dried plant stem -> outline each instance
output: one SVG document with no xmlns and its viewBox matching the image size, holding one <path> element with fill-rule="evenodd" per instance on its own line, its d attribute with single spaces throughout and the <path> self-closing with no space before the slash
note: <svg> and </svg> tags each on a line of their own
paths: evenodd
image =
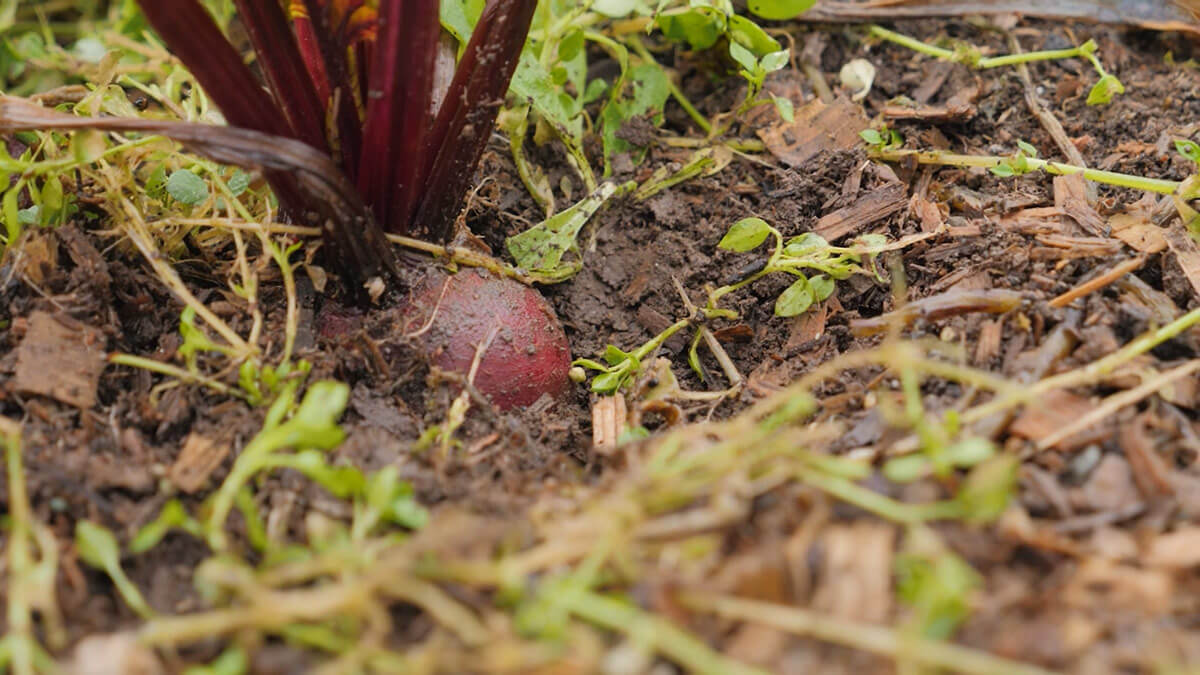
<svg viewBox="0 0 1200 675">
<path fill-rule="evenodd" d="M 1088 385 L 1106 377 L 1119 367 L 1200 323 L 1200 307 L 1160 328 L 1144 334 L 1117 351 L 1086 366 L 1038 381 L 1028 386 L 997 397 L 991 401 L 967 410 L 960 416 L 964 424 L 972 423 L 1020 404 L 1027 403 L 1052 390 Z"/>
<path fill-rule="evenodd" d="M 178 379 L 179 381 L 203 385 L 220 394 L 242 398 L 246 396 L 241 392 L 232 388 L 217 380 L 173 365 L 152 359 L 123 353 L 116 353 L 109 356 L 109 362 L 114 364 L 143 369 Z"/>
<path fill-rule="evenodd" d="M 465 247 L 447 246 L 401 235 L 387 234 L 387 240 L 407 248 L 423 252 L 451 263 L 486 269 L 498 275 L 509 277 L 527 285 L 547 282 L 543 277 L 524 272 L 492 256 Z M 212 227 L 235 231 L 245 231 L 287 234 L 304 237 L 321 237 L 321 232 L 319 228 L 272 222 L 255 222 L 241 221 L 229 218 L 168 218 L 148 224 L 152 227 L 160 225 L 173 225 Z"/>
<path fill-rule="evenodd" d="M 1159 194 L 1175 194 L 1182 184 L 1177 181 L 1149 178 L 1087 168 L 1064 163 L 1029 157 L 1024 158 L 1030 170 L 1041 170 L 1052 175 L 1067 175 L 1082 174 L 1085 179 L 1100 183 L 1136 189 Z M 873 150 L 870 154 L 872 158 L 887 161 L 899 161 L 910 160 L 922 164 L 950 166 L 993 168 L 1010 162 L 1011 158 L 985 155 L 964 155 L 939 151 L 899 150 Z"/>
<path fill-rule="evenodd" d="M 1125 407 L 1133 404 L 1151 395 L 1174 382 L 1189 376 L 1200 370 L 1200 359 L 1196 359 L 1149 378 L 1139 386 L 1110 396 L 1099 405 L 1087 413 L 1043 438 L 1038 443 L 1038 448 L 1043 450 L 1052 447 L 1064 439 L 1080 431 L 1097 424 Z"/>
<path fill-rule="evenodd" d="M 1052 675 L 1050 670 L 1001 658 L 984 652 L 955 645 L 902 634 L 885 627 L 850 621 L 798 608 L 722 595 L 697 592 L 680 594 L 679 601 L 693 610 L 711 612 L 725 618 L 755 623 L 791 633 L 888 657 L 897 661 L 972 675 Z"/>
<path fill-rule="evenodd" d="M 246 341 L 195 297 L 166 257 L 154 244 L 146 225 L 137 209 L 128 198 L 124 196 L 116 186 L 109 185 L 112 194 L 119 203 L 125 217 L 122 230 L 147 261 L 162 283 L 186 305 L 193 308 L 198 316 L 223 338 L 238 355 L 244 358 L 257 354 L 257 348 Z"/>
<path fill-rule="evenodd" d="M 653 649 L 682 666 L 689 672 L 717 675 L 764 675 L 765 671 L 736 662 L 721 655 L 695 637 L 666 620 L 628 604 L 591 592 L 569 593 L 562 599 L 565 606 L 570 612 L 583 619 L 607 629 L 624 633 L 634 642 Z"/>
</svg>

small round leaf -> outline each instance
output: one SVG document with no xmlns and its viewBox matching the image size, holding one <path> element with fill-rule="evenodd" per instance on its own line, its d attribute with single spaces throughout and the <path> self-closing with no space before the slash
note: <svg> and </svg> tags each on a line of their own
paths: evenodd
<svg viewBox="0 0 1200 675">
<path fill-rule="evenodd" d="M 737 252 L 744 252 L 752 250 L 764 242 L 770 233 L 770 227 L 762 218 L 748 217 L 734 224 L 717 245 L 722 249 Z"/>
<path fill-rule="evenodd" d="M 182 169 L 171 173 L 165 184 L 167 192 L 178 201 L 185 204 L 194 205 L 202 203 L 208 196 L 208 186 L 206 182 L 190 170 Z"/>
<path fill-rule="evenodd" d="M 773 20 L 787 20 L 796 17 L 809 9 L 815 4 L 816 0 L 749 0 L 747 5 L 750 12 L 762 18 Z"/>
<path fill-rule="evenodd" d="M 774 310 L 775 316 L 786 317 L 796 316 L 807 310 L 812 304 L 814 300 L 813 291 L 807 279 L 801 276 L 777 298 Z"/>
</svg>

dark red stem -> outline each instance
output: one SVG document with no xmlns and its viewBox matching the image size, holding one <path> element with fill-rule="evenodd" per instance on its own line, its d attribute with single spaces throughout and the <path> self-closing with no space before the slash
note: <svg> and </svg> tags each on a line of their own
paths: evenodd
<svg viewBox="0 0 1200 675">
<path fill-rule="evenodd" d="M 437 0 L 383 0 L 379 9 L 379 33 L 373 48 L 374 62 L 371 66 L 367 98 L 368 104 L 363 134 L 363 147 L 357 182 L 363 197 L 390 232 L 406 232 L 420 187 L 417 182 L 423 164 L 424 140 L 430 121 L 429 111 L 436 49 L 440 30 Z"/>
<path fill-rule="evenodd" d="M 411 222 L 415 228 L 425 228 L 434 241 L 446 241 L 474 176 L 475 171 L 490 136 L 526 39 L 538 0 L 491 0 L 485 9 L 465 50 L 429 135 L 418 205 Z"/>
<path fill-rule="evenodd" d="M 236 0 L 238 11 L 254 46 L 258 61 L 273 93 L 296 138 L 322 151 L 329 151 L 324 126 L 324 106 L 318 95 L 286 15 L 277 0 Z"/>
</svg>

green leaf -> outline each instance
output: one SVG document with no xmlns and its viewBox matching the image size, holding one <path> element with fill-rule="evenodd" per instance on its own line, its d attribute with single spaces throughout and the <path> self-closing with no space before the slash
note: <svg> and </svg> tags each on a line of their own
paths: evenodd
<svg viewBox="0 0 1200 675">
<path fill-rule="evenodd" d="M 712 7 L 695 7 L 688 9 L 671 10 L 659 13 L 654 21 L 665 37 L 676 42 L 686 41 L 694 51 L 711 48 L 724 35 L 726 28 L 726 15 Z"/>
<path fill-rule="evenodd" d="M 90 566 L 99 569 L 107 569 L 111 566 L 119 565 L 120 552 L 116 538 L 108 529 L 86 520 L 77 521 L 75 542 L 77 553 L 80 559 Z"/>
<path fill-rule="evenodd" d="M 817 275 L 809 278 L 809 284 L 815 300 L 819 302 L 823 301 L 830 297 L 836 289 L 836 285 L 833 279 L 825 275 Z"/>
<path fill-rule="evenodd" d="M 4 218 L 8 243 L 13 244 L 22 232 L 22 222 L 18 199 L 23 184 L 19 182 L 8 190 L 0 201 Z"/>
<path fill-rule="evenodd" d="M 580 30 L 574 30 L 561 40 L 558 46 L 558 58 L 562 61 L 570 61 L 580 54 L 585 44 L 584 33 Z"/>
<path fill-rule="evenodd" d="M 469 39 L 474 26 L 482 12 L 485 3 L 484 0 L 441 0 L 440 5 L 440 21 L 443 27 L 455 37 L 461 44 L 465 44 Z"/>
<path fill-rule="evenodd" d="M 611 18 L 619 18 L 624 17 L 633 12 L 637 5 L 636 0 L 595 0 L 592 4 L 591 9 L 598 13 Z"/>
<path fill-rule="evenodd" d="M 794 121 L 794 107 L 792 101 L 785 97 L 781 97 L 771 94 L 772 100 L 781 119 L 785 122 L 790 123 Z"/>
<path fill-rule="evenodd" d="M 1027 142 L 1018 139 L 1017 143 L 1019 150 L 1026 156 L 1035 158 L 1038 156 L 1038 152 L 1036 148 Z"/>
<path fill-rule="evenodd" d="M 1106 74 L 1100 78 L 1090 91 L 1086 103 L 1089 105 L 1102 105 L 1110 103 L 1115 96 L 1125 93 L 1125 87 L 1116 77 L 1110 74 Z"/>
<path fill-rule="evenodd" d="M 988 523 L 998 518 L 1006 508 L 1014 493 L 1020 461 L 1016 456 L 1009 454 L 995 456 L 973 468 L 964 481 L 956 498 L 963 510 L 963 516 L 967 521 L 977 523 Z"/>
<path fill-rule="evenodd" d="M 978 437 L 970 437 L 953 444 L 945 450 L 946 458 L 957 467 L 969 467 L 974 466 L 990 458 L 996 454 L 996 445 L 986 438 Z"/>
<path fill-rule="evenodd" d="M 870 249 L 879 249 L 885 247 L 888 243 L 886 235 L 875 233 L 869 233 L 860 236 L 855 239 L 856 244 L 862 247 Z"/>
<path fill-rule="evenodd" d="M 70 147 L 74 159 L 81 164 L 90 164 L 96 161 L 107 149 L 107 143 L 103 134 L 95 130 L 82 130 L 75 133 L 71 138 Z"/>
<path fill-rule="evenodd" d="M 817 0 L 749 0 L 747 6 L 750 12 L 760 17 L 771 20 L 786 20 L 794 18 L 811 8 Z"/>
<path fill-rule="evenodd" d="M 872 146 L 882 146 L 885 140 L 879 131 L 872 129 L 865 129 L 859 132 L 859 136 L 868 144 Z"/>
<path fill-rule="evenodd" d="M 650 115 L 654 124 L 660 124 L 663 119 L 662 112 L 666 102 L 670 95 L 670 85 L 666 74 L 657 63 L 648 63 L 637 66 L 630 71 L 628 80 L 632 91 L 630 98 L 611 101 L 603 108 L 601 119 L 601 131 L 606 159 L 618 153 L 627 151 L 633 148 L 632 144 L 617 135 L 620 129 L 628 120 L 641 115 Z"/>
<path fill-rule="evenodd" d="M 530 50 L 524 50 L 521 55 L 510 85 L 511 92 L 529 101 L 536 112 L 563 133 L 574 139 L 579 139 L 582 134 L 582 121 L 579 117 L 578 104 L 574 98 L 562 92 L 561 87 L 555 84 L 552 74 L 531 54 Z"/>
<path fill-rule="evenodd" d="M 616 184 L 604 183 L 593 193 L 579 202 L 523 232 L 508 238 L 505 245 L 519 267 L 538 274 L 550 281 L 558 282 L 568 279 L 580 269 L 581 263 L 578 259 L 564 264 L 563 258 L 569 251 L 578 255 L 576 236 L 591 217 L 616 191 Z"/>
<path fill-rule="evenodd" d="M 248 174 L 240 169 L 236 169 L 227 182 L 227 186 L 233 196 L 237 197 L 244 193 L 249 186 L 249 178 Z"/>
<path fill-rule="evenodd" d="M 56 175 L 47 179 L 41 190 L 41 204 L 43 208 L 43 216 L 58 218 L 65 205 L 65 197 L 63 187 L 60 179 Z"/>
<path fill-rule="evenodd" d="M 599 99 L 608 88 L 608 84 L 605 80 L 597 78 L 590 81 L 587 85 L 582 101 L 585 105 Z"/>
<path fill-rule="evenodd" d="M 784 255 L 790 257 L 800 257 L 821 251 L 827 250 L 830 246 L 828 242 L 824 238 L 817 234 L 812 232 L 808 232 L 798 236 L 790 238 L 787 242 L 783 250 Z"/>
<path fill-rule="evenodd" d="M 627 361 L 632 359 L 632 355 L 609 343 L 606 347 L 603 357 L 606 363 L 610 366 L 616 366 Z"/>
<path fill-rule="evenodd" d="M 190 205 L 196 205 L 205 201 L 208 196 L 208 184 L 191 170 L 181 169 L 171 173 L 165 184 L 165 189 L 173 198 L 182 203 Z"/>
<path fill-rule="evenodd" d="M 758 57 L 764 57 L 769 54 L 781 52 L 781 45 L 764 31 L 761 27 L 745 17 L 735 15 L 728 18 L 728 34 L 729 38 L 747 48 Z M 787 51 L 783 50 L 785 65 L 787 61 Z M 767 68 L 769 72 L 773 68 Z"/>
<path fill-rule="evenodd" d="M 737 252 L 747 252 L 761 245 L 770 234 L 771 228 L 762 218 L 750 217 L 741 220 L 734 224 L 719 242 L 718 247 L 722 249 Z"/>
<path fill-rule="evenodd" d="M 1016 175 L 1016 171 L 1012 165 L 1008 163 L 1003 163 L 990 168 L 990 172 L 997 176 L 1004 177 L 1011 177 Z"/>
<path fill-rule="evenodd" d="M 883 474 L 888 480 L 898 483 L 906 483 L 914 481 L 929 475 L 932 469 L 931 461 L 923 454 L 915 453 L 890 459 L 883 465 Z"/>
<path fill-rule="evenodd" d="M 743 67 L 747 72 L 752 74 L 757 72 L 759 68 L 758 62 L 754 54 L 747 48 L 736 42 L 730 42 L 729 49 L 730 55 L 734 61 Z"/>
<path fill-rule="evenodd" d="M 41 206 L 36 204 L 24 209 L 20 209 L 17 213 L 17 220 L 21 225 L 28 226 L 33 226 L 40 225 L 41 221 Z"/>
<path fill-rule="evenodd" d="M 800 277 L 777 298 L 774 310 L 775 315 L 781 317 L 789 317 L 796 316 L 804 312 L 813 304 L 814 298 L 813 291 L 806 277 Z"/>
<path fill-rule="evenodd" d="M 1179 154 L 1195 163 L 1200 164 L 1200 145 L 1190 140 L 1182 139 L 1175 140 L 1175 148 Z"/>
<path fill-rule="evenodd" d="M 770 52 L 761 58 L 761 66 L 767 72 L 773 72 L 781 69 L 788 65 L 790 56 L 788 50 Z"/>
<path fill-rule="evenodd" d="M 82 61 L 87 63 L 96 64 L 100 63 L 106 55 L 108 51 L 103 42 L 96 38 L 88 36 L 80 39 L 73 45 L 72 50 L 75 56 Z"/>
<path fill-rule="evenodd" d="M 594 393 L 609 394 L 615 392 L 621 385 L 627 373 L 619 371 L 614 371 L 601 374 L 595 377 L 592 382 L 591 388 Z"/>
</svg>

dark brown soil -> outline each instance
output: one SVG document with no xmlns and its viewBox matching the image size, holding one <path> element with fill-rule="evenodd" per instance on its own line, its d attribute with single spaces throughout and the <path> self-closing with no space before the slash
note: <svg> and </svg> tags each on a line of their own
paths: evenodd
<svg viewBox="0 0 1200 675">
<path fill-rule="evenodd" d="M 36 234 L 56 261 L 32 272 L 22 260 L 9 260 L 0 280 L 0 414 L 23 422 L 26 477 L 34 510 L 69 550 L 75 521 L 94 518 L 126 539 L 155 516 L 166 497 L 159 486 L 189 433 L 220 439 L 238 450 L 260 428 L 263 412 L 194 387 L 154 388 L 164 380 L 143 370 L 107 366 L 99 376 L 93 402 L 20 383 L 22 339 L 49 319 L 70 336 L 87 335 L 92 349 L 170 359 L 178 346 L 179 305 L 135 256 L 84 222 Z M 942 207 L 949 230 L 879 261 L 887 276 L 904 275 L 910 301 L 945 292 L 1009 288 L 1024 293 L 1022 309 L 1003 318 L 977 313 L 914 322 L 907 335 L 959 344 L 974 365 L 1019 378 L 1056 327 L 1070 326 L 1080 344 L 1051 367 L 1061 371 L 1093 360 L 1155 325 L 1200 303 L 1170 250 L 1149 254 L 1131 284 L 1110 286 L 1064 309 L 1046 303 L 1133 252 L 1118 241 L 1093 256 L 1046 244 L 1043 231 L 1012 225 L 1015 212 L 1055 204 L 1051 179 L 1041 174 L 1006 180 L 978 170 L 895 167 L 894 174 L 915 193 Z M 384 310 L 345 320 L 345 309 L 305 287 L 299 356 L 313 363 L 313 378 L 336 377 L 353 387 L 339 459 L 368 470 L 396 464 L 431 509 L 447 503 L 483 515 L 514 515 L 549 485 L 603 480 L 609 461 L 591 451 L 591 397 L 582 384 L 564 398 L 506 414 L 478 400 L 457 436 L 462 448 L 451 457 L 411 449 L 424 430 L 443 421 L 458 382 L 432 373 L 394 333 L 395 316 Z M 789 236 L 809 231 L 824 217 L 890 180 L 891 171 L 869 164 L 862 149 L 831 149 L 791 168 L 767 154 L 735 160 L 717 175 L 692 180 L 640 203 L 621 199 L 602 211 L 583 232 L 583 270 L 567 283 L 543 289 L 564 323 L 575 357 L 595 357 L 608 344 L 636 347 L 687 313 L 672 278 L 699 304 L 707 286 L 739 278 L 758 258 L 718 251 L 715 245 L 731 224 L 748 215 L 760 216 Z M 1175 594 L 1162 605 L 1127 594 L 1131 575 L 1154 575 L 1118 555 L 1110 576 L 1089 567 L 1097 560 L 1015 537 L 952 525 L 941 533 L 986 579 L 961 641 L 1010 657 L 1079 672 L 1147 672 L 1161 638 L 1168 661 L 1199 663 L 1195 572 L 1171 577 Z M 1194 395 L 1126 409 L 1102 435 L 1040 454 L 1022 473 L 1020 501 L 1026 512 L 1078 543 L 1105 537 L 1114 549 L 1200 518 L 1200 403 Z M 1015 31 L 1026 50 L 1064 47 L 1095 37 L 1104 61 L 1128 88 L 1111 106 L 1088 107 L 1084 100 L 1095 76 L 1084 61 L 1052 61 L 1030 66 L 1039 93 L 1091 167 L 1179 181 L 1195 169 L 1171 150 L 1175 136 L 1194 136 L 1200 115 L 1200 72 L 1181 64 L 1193 55 L 1194 44 L 1174 34 L 1024 20 Z M 689 420 L 729 416 L 830 359 L 880 340 L 853 335 L 852 322 L 895 309 L 891 285 L 855 276 L 812 314 L 790 320 L 773 316 L 773 302 L 788 280 L 768 279 L 727 300 L 741 318 L 716 325 L 728 354 L 749 383 L 737 399 L 688 409 Z M 964 153 L 1010 154 L 1017 140 L 1029 141 L 1044 157 L 1061 158 L 1054 142 L 1026 106 L 1021 82 L 1011 69 L 977 72 L 955 65 L 925 103 L 936 106 L 969 89 L 976 112 L 968 121 L 894 123 L 910 147 L 948 147 Z M 812 26 L 829 38 L 819 66 L 833 85 L 844 62 L 867 54 L 879 72 L 863 108 L 874 118 L 894 96 L 909 96 L 935 73 L 931 60 L 894 45 L 866 46 L 853 29 Z M 152 553 L 127 559 L 127 571 L 157 610 L 177 612 L 201 606 L 190 576 L 208 548 L 185 536 L 172 536 Z M 68 553 L 63 559 L 58 592 L 72 640 L 136 623 L 107 581 Z M 504 238 L 541 219 L 499 142 L 480 170 L 488 179 L 468 209 L 467 226 L 498 223 L 487 242 L 499 252 Z M 863 401 L 880 372 L 863 368 L 824 386 L 821 395 L 847 394 L 821 413 L 843 416 L 848 434 L 835 445 L 850 450 L 879 442 L 885 426 Z M 1177 480 L 1173 494 L 1146 497 L 1116 428 L 1136 417 Z M 261 509 L 284 509 L 284 520 L 299 528 L 306 512 L 346 508 L 294 474 L 281 472 L 258 491 Z M 797 527 L 802 516 L 783 512 L 781 494 L 728 542 L 730 551 L 750 556 Z M 727 110 L 738 95 L 737 79 L 715 80 L 689 55 L 678 56 L 686 90 L 706 113 Z M 1004 54 L 1004 37 L 958 20 L 905 22 L 896 29 L 925 38 L 949 35 Z M 687 389 L 725 386 L 719 366 L 703 350 L 707 384 L 686 368 L 687 335 L 680 334 L 661 349 Z M 619 160 L 614 180 L 645 177 L 654 167 L 687 159 L 689 151 L 656 147 L 641 165 Z M 895 239 L 924 231 L 918 214 L 907 208 L 862 228 Z M 221 283 L 201 261 L 181 267 L 184 277 L 208 303 L 219 300 Z M 1199 334 L 1173 339 L 1152 354 L 1162 364 L 1198 357 Z M 1105 218 L 1142 197 L 1130 190 L 1100 187 L 1096 210 Z M 556 186 L 564 178 L 584 190 L 553 147 L 532 154 Z M 873 672 L 880 662 L 837 650 L 813 663 L 841 663 L 844 672 Z M 964 391 L 956 385 L 932 385 L 924 391 L 930 411 L 957 404 Z M 771 112 L 735 129 L 743 139 L 778 121 Z M 666 128 L 681 135 L 695 134 L 686 117 L 672 109 Z M 841 528 L 856 527 L 860 514 L 846 508 L 830 515 Z M 281 288 L 267 285 L 264 306 L 281 306 Z M 225 320 L 244 328 L 247 316 L 230 303 Z M 1009 431 L 997 438 L 1019 450 L 1028 440 Z M 1093 236 L 1066 223 L 1050 235 Z M 210 489 L 228 472 L 228 457 L 207 481 Z M 815 96 L 798 75 L 788 75 L 803 92 L 802 104 Z M 1073 394 L 1084 398 L 1117 390 L 1109 386 Z M 208 493 L 203 489 L 182 497 L 194 506 Z M 999 343 L 982 345 L 984 332 L 998 332 Z M 69 336 L 61 349 L 86 349 Z M 336 321 L 352 321 L 350 329 L 326 329 Z M 709 635 L 731 649 L 732 636 Z M 68 350 L 42 358 L 76 358 Z"/>
</svg>

